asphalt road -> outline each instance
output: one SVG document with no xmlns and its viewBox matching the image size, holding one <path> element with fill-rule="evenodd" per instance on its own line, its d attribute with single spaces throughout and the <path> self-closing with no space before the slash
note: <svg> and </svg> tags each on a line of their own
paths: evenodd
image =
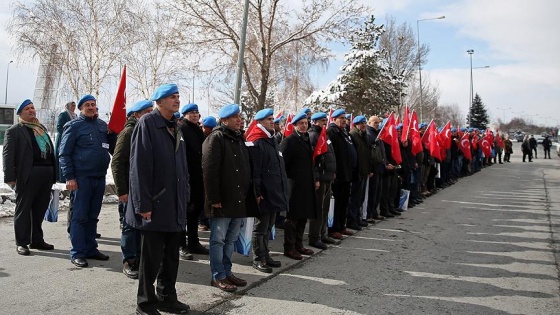
<svg viewBox="0 0 560 315">
<path fill-rule="evenodd" d="M 250 282 L 249 287 L 238 294 L 228 294 L 209 286 L 210 274 L 207 257 L 197 255 L 195 261 L 181 261 L 177 287 L 179 299 L 191 305 L 193 314 L 433 314 L 560 314 L 559 250 L 558 235 L 560 228 L 560 162 L 557 156 L 551 160 L 535 159 L 533 163 L 521 163 L 518 154 L 512 163 L 491 166 L 437 193 L 399 218 L 388 220 L 369 227 L 344 241 L 340 246 L 332 247 L 298 263 L 282 256 L 282 232 L 272 244 L 275 257 L 284 263 L 273 275 L 260 274 L 250 266 L 250 258 L 234 254 L 234 273 Z M 44 223 L 46 240 L 56 246 L 55 251 L 33 252 L 30 257 L 16 255 L 11 219 L 0 219 L 0 314 L 130 314 L 134 312 L 137 283 L 122 275 L 116 205 L 104 205 L 100 219 L 100 250 L 112 256 L 108 262 L 90 261 L 91 268 L 78 269 L 69 262 L 68 245 L 63 212 L 59 223 Z M 207 241 L 208 232 L 201 232 L 203 241 Z"/>
</svg>

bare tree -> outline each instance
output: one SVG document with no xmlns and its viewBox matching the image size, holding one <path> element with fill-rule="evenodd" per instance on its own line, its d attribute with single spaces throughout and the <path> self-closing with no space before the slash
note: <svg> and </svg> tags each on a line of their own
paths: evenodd
<svg viewBox="0 0 560 315">
<path fill-rule="evenodd" d="M 465 118 L 458 104 L 450 104 L 448 105 L 438 106 L 434 111 L 432 117 L 435 121 L 437 125 L 442 126 L 450 120 L 452 127 L 462 127 L 464 124 Z"/>
<path fill-rule="evenodd" d="M 304 0 L 299 3 L 299 7 L 285 7 L 280 0 L 255 0 L 250 2 L 250 7 L 245 60 L 243 67 L 245 87 L 255 107 L 249 111 L 254 112 L 263 108 L 270 97 L 269 90 L 272 86 L 292 86 L 299 91 L 299 78 L 291 82 L 282 75 L 290 61 L 285 58 L 292 51 L 299 51 L 301 60 L 305 60 L 302 56 L 324 60 L 328 53 L 327 43 L 347 38 L 348 31 L 355 27 L 363 14 L 368 12 L 369 8 L 351 1 L 337 0 Z M 182 25 L 189 28 L 191 36 L 185 39 L 204 49 L 210 61 L 207 70 L 211 72 L 222 72 L 224 77 L 232 77 L 240 45 L 239 23 L 242 19 L 242 1 L 190 0 L 169 0 L 169 6 L 179 11 Z M 288 46 L 297 43 L 301 48 L 288 49 Z M 294 94 L 298 100 L 299 92 Z M 296 61 L 293 65 L 302 65 Z M 291 56 L 297 59 L 299 55 Z M 302 74 L 305 69 L 300 68 Z"/>
</svg>

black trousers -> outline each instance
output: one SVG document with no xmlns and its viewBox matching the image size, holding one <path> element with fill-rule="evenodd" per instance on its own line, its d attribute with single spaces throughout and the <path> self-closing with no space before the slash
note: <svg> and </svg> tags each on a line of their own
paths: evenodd
<svg viewBox="0 0 560 315">
<path fill-rule="evenodd" d="M 179 245 L 182 232 L 167 232 L 141 231 L 141 252 L 139 269 L 137 301 L 137 308 L 146 311 L 151 311 L 156 310 L 160 300 L 170 302 L 178 300 L 175 285 L 177 277 L 179 262 Z M 156 288 L 154 288 L 154 284 L 157 280 Z"/>
<path fill-rule="evenodd" d="M 383 174 L 375 174 L 369 178 L 368 200 L 367 211 L 367 218 L 370 219 L 378 216 L 377 209 L 380 203 L 382 194 L 382 184 Z"/>
<path fill-rule="evenodd" d="M 544 158 L 546 159 L 548 155 L 549 160 L 551 158 L 550 155 L 550 148 L 544 148 Z"/>
<path fill-rule="evenodd" d="M 303 244 L 303 237 L 307 220 L 308 219 L 301 219 L 291 218 L 287 217 L 285 221 L 284 226 L 284 251 L 291 251 L 300 248 L 304 247 Z"/>
<path fill-rule="evenodd" d="M 14 219 L 14 225 L 16 245 L 23 246 L 31 244 L 39 244 L 44 242 L 42 224 L 50 200 L 52 183 L 54 175 L 54 171 L 52 167 L 46 166 L 33 166 L 27 185 L 21 186 L 16 184 L 16 205 Z"/>
<path fill-rule="evenodd" d="M 268 245 L 272 229 L 275 223 L 276 219 L 276 212 L 272 212 L 270 213 L 261 213 L 260 216 L 255 218 L 253 230 L 253 238 L 252 242 L 253 247 L 254 261 L 261 261 L 269 257 L 269 251 Z"/>
<path fill-rule="evenodd" d="M 382 193 L 380 208 L 380 213 L 382 216 L 387 214 L 390 212 L 395 210 L 395 199 L 397 191 L 397 175 L 392 172 L 383 174 Z"/>
<path fill-rule="evenodd" d="M 332 185 L 333 196 L 335 200 L 334 211 L 333 224 L 331 228 L 328 229 L 330 233 L 343 231 L 346 227 L 346 223 L 348 207 L 350 195 L 351 182 L 343 182 L 335 180 Z"/>
<path fill-rule="evenodd" d="M 186 227 L 186 231 L 183 231 L 180 244 L 180 247 L 187 248 L 191 249 L 197 246 L 200 242 L 198 234 L 198 229 L 199 219 L 204 209 L 203 204 L 201 205 L 197 202 L 192 202 L 187 204 L 187 213 L 186 220 L 187 218 Z"/>
<path fill-rule="evenodd" d="M 324 239 L 328 238 L 328 214 L 330 206 L 331 197 L 332 193 L 331 188 L 331 182 L 320 182 L 320 187 L 315 192 L 317 212 L 321 214 L 318 219 L 309 219 L 309 242 L 315 242 Z"/>
</svg>

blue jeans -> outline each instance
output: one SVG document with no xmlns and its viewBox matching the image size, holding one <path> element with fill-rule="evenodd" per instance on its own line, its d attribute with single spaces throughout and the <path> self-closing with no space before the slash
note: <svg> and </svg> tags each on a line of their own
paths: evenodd
<svg viewBox="0 0 560 315">
<path fill-rule="evenodd" d="M 211 218 L 210 221 L 211 229 L 209 245 L 210 263 L 211 271 L 213 280 L 222 280 L 232 275 L 232 264 L 231 259 L 234 249 L 235 242 L 238 238 L 242 221 L 242 218 Z"/>
<path fill-rule="evenodd" d="M 364 202 L 365 198 L 365 192 L 367 181 L 369 177 L 359 178 L 352 181 L 351 190 L 350 200 L 348 208 L 347 219 L 347 224 L 350 225 L 357 224 L 361 221 L 362 217 L 361 208 Z"/>
<path fill-rule="evenodd" d="M 128 224 L 124 218 L 126 211 L 127 203 L 121 203 L 120 200 L 118 205 L 119 211 L 119 220 L 122 225 L 121 236 L 121 248 L 123 260 L 128 260 L 140 258 L 141 240 L 141 235 L 140 230 L 136 229 Z"/>
<path fill-rule="evenodd" d="M 101 209 L 104 191 L 105 191 L 105 177 L 78 177 L 76 180 L 78 187 L 73 196 L 73 210 L 70 229 L 70 238 L 72 247 L 70 251 L 71 258 L 85 258 L 98 254 L 96 238 L 98 217 Z"/>
</svg>

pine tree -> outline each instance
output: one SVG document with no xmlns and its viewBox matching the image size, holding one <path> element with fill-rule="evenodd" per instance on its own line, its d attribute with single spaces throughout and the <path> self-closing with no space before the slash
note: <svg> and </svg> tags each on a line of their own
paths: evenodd
<svg viewBox="0 0 560 315">
<path fill-rule="evenodd" d="M 472 105 L 469 112 L 467 116 L 467 123 L 469 127 L 481 129 L 486 129 L 489 122 L 489 118 L 484 104 L 480 96 L 476 93 L 474 99 L 473 97 Z"/>
</svg>

